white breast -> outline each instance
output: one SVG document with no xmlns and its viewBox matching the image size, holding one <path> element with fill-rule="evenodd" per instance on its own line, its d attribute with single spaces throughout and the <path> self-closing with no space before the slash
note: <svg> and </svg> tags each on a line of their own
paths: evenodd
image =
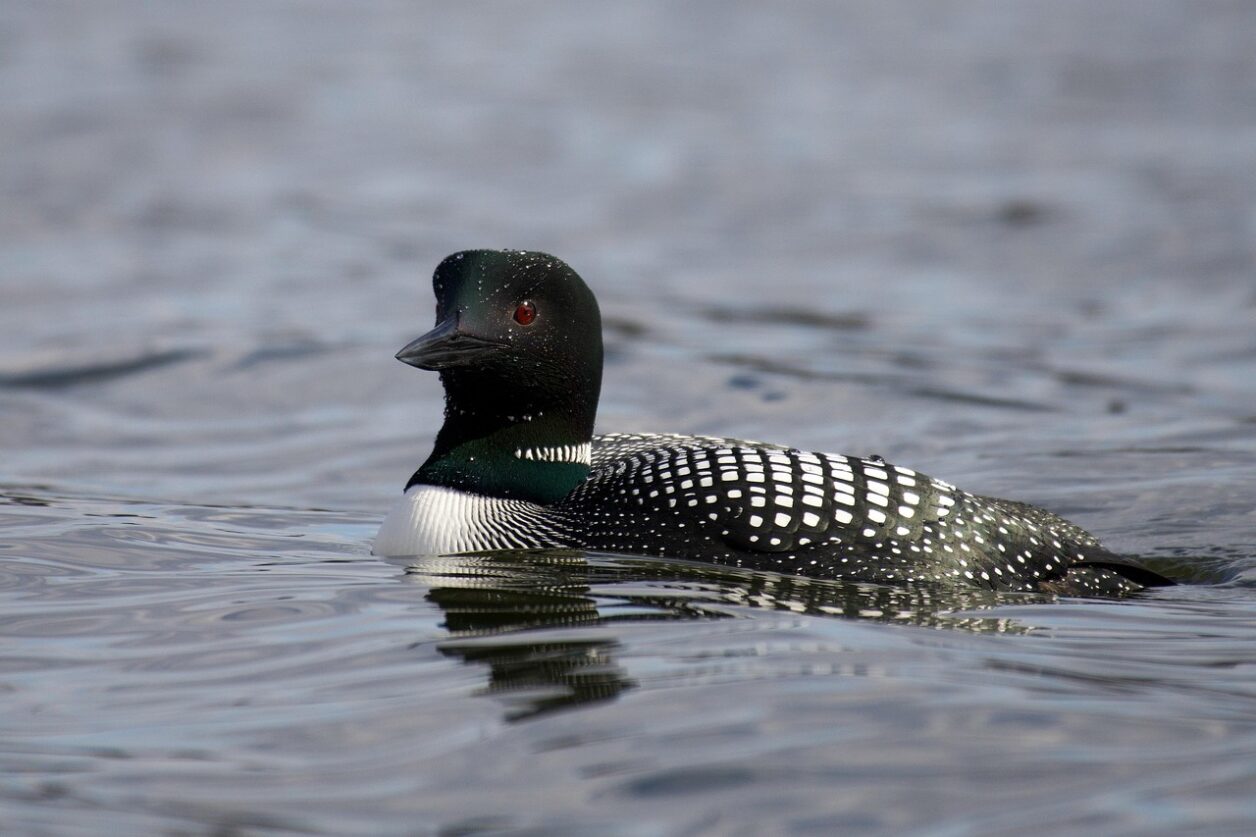
<svg viewBox="0 0 1256 837">
<path fill-rule="evenodd" d="M 494 550 L 564 546 L 545 508 L 530 502 L 481 496 L 449 488 L 429 485 L 415 485 L 410 488 L 387 515 L 374 542 L 373 553 L 379 555 L 441 555 Z"/>
</svg>

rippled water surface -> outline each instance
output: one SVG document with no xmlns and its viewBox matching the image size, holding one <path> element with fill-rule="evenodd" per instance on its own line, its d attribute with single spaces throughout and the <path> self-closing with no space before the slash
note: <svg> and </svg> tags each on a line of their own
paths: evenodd
<svg viewBox="0 0 1256 837">
<path fill-rule="evenodd" d="M 584 4 L 250 3 L 7 3 L 0 12 L 0 542 L 0 830 L 7 834 L 414 834 L 1251 833 L 1256 827 L 1256 70 L 1256 11 L 1226 3 L 663 4 L 589 10 Z M 1186 584 L 1120 602 L 881 588 L 578 553 L 386 560 L 369 555 L 381 516 L 424 454 L 442 415 L 438 381 L 391 360 L 431 320 L 430 269 L 449 251 L 472 246 L 529 246 L 563 255 L 600 295 L 609 351 L 599 428 L 714 433 L 887 458 L 983 492 L 1047 505 Z"/>
</svg>

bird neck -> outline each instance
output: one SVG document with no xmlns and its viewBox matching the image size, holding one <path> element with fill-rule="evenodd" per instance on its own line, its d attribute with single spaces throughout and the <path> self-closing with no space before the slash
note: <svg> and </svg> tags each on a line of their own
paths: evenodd
<svg viewBox="0 0 1256 837">
<path fill-rule="evenodd" d="M 544 393 L 501 386 L 501 382 L 471 381 L 442 372 L 446 390 L 445 419 L 431 454 L 406 485 L 427 484 L 448 487 L 483 495 L 524 500 L 547 505 L 557 502 L 584 480 L 590 471 L 590 447 L 598 393 L 589 399 L 547 397 Z"/>
</svg>

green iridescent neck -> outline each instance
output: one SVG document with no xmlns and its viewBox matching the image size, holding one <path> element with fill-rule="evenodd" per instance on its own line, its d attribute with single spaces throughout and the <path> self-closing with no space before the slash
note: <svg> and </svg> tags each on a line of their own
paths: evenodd
<svg viewBox="0 0 1256 837">
<path fill-rule="evenodd" d="M 578 432 L 561 418 L 525 415 L 517 421 L 480 436 L 469 435 L 465 423 L 447 421 L 438 437 L 433 453 L 411 478 L 406 488 L 416 484 L 438 485 L 489 496 L 525 500 L 546 505 L 559 501 L 586 478 L 589 472 L 589 436 Z"/>
</svg>

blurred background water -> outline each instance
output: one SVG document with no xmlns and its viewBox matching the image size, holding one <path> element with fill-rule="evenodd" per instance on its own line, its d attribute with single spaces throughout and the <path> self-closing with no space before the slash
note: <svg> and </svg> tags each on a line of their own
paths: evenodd
<svg viewBox="0 0 1256 837">
<path fill-rule="evenodd" d="M 633 3 L 15 2 L 0 4 L 0 830 L 9 833 L 423 834 L 1250 833 L 1256 820 L 1256 5 L 1234 2 Z M 430 271 L 444 254 L 466 247 L 543 248 L 568 260 L 597 292 L 607 319 L 608 363 L 599 428 L 713 433 L 889 458 L 976 490 L 1046 505 L 1192 584 L 1120 602 L 890 590 L 577 554 L 391 562 L 369 556 L 370 537 L 440 425 L 440 384 L 391 358 L 431 321 Z"/>
</svg>

